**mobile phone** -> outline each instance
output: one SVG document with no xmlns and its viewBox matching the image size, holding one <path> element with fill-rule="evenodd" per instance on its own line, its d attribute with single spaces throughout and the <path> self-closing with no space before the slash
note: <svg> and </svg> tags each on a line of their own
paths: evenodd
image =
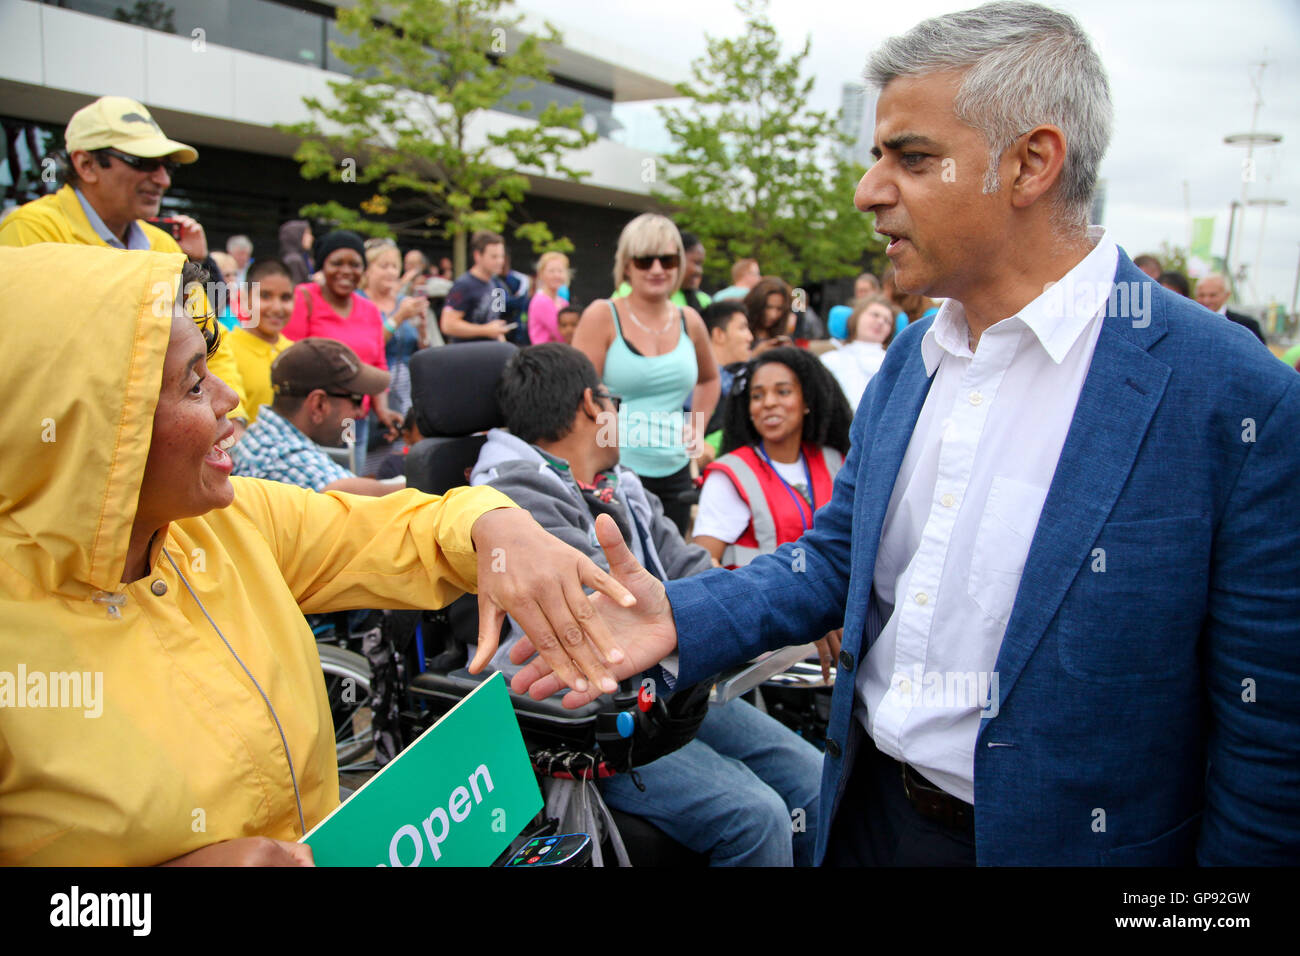
<svg viewBox="0 0 1300 956">
<path fill-rule="evenodd" d="M 503 330 L 507 332 L 515 329 L 519 327 L 519 323 L 516 322 L 506 324 Z"/>
<path fill-rule="evenodd" d="M 178 241 L 181 239 L 182 227 L 178 219 L 171 217 L 150 217 L 146 221 L 161 228 L 169 229 L 174 239 Z"/>
<path fill-rule="evenodd" d="M 591 839 L 585 832 L 532 839 L 525 844 L 503 865 L 507 867 L 584 866 L 589 861 L 591 854 Z"/>
</svg>

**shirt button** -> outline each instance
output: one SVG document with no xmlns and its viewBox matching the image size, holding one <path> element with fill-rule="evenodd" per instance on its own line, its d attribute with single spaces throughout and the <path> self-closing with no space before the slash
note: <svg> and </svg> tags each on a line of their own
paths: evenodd
<svg viewBox="0 0 1300 956">
<path fill-rule="evenodd" d="M 946 508 L 950 508 L 954 506 L 955 502 L 955 497 L 951 494 L 944 494 L 941 499 L 941 504 Z"/>
<path fill-rule="evenodd" d="M 904 678 L 899 683 L 898 688 L 901 694 L 906 695 L 910 694 L 911 687 L 909 679 Z"/>
<path fill-rule="evenodd" d="M 972 391 L 968 397 L 969 403 L 972 405 L 977 406 L 982 403 L 983 399 L 982 394 L 977 391 Z"/>
<path fill-rule="evenodd" d="M 929 599 L 927 594 L 924 592 L 918 592 L 915 597 L 916 604 L 923 606 L 927 604 Z"/>
<path fill-rule="evenodd" d="M 162 596 L 166 594 L 167 590 L 167 585 L 162 579 L 156 579 L 150 584 L 150 589 L 153 594 L 157 596 Z"/>
</svg>

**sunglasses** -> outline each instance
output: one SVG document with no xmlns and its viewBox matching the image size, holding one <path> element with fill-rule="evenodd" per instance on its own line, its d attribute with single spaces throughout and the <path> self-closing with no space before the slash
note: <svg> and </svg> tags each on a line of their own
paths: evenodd
<svg viewBox="0 0 1300 956">
<path fill-rule="evenodd" d="M 665 270 L 675 269 L 679 266 L 680 258 L 676 253 L 631 257 L 632 264 L 640 270 L 645 271 L 651 269 L 656 261 L 660 262 Z"/>
<path fill-rule="evenodd" d="M 619 410 L 624 397 L 604 390 L 595 396 L 601 399 L 609 400 L 613 405 L 616 414 Z"/>
<path fill-rule="evenodd" d="M 336 392 L 325 390 L 326 394 L 333 397 L 349 399 L 354 405 L 359 406 L 363 404 L 365 397 L 364 395 L 354 393 Z"/>
<path fill-rule="evenodd" d="M 174 161 L 160 158 L 148 158 L 131 155 L 109 148 L 96 151 L 101 154 L 109 156 L 119 160 L 136 171 L 144 173 L 154 173 L 160 168 L 165 169 L 169 176 L 173 176 L 179 167 L 179 163 Z"/>
</svg>

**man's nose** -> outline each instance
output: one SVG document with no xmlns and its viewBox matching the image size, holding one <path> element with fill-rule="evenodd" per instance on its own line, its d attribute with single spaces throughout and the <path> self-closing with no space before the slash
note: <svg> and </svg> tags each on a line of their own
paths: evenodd
<svg viewBox="0 0 1300 956">
<path fill-rule="evenodd" d="M 172 181 L 170 176 L 165 167 L 160 165 L 149 177 L 151 181 L 165 190 L 170 187 Z"/>
<path fill-rule="evenodd" d="M 869 212 L 875 207 L 889 205 L 895 202 L 897 197 L 896 189 L 887 181 L 882 162 L 878 161 L 864 174 L 857 187 L 854 196 L 854 205 L 861 212 Z"/>
</svg>

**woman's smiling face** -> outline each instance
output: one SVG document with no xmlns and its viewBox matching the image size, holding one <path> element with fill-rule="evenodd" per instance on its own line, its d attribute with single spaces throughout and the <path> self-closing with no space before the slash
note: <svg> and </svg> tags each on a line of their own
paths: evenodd
<svg viewBox="0 0 1300 956">
<path fill-rule="evenodd" d="M 225 417 L 237 405 L 238 397 L 230 387 L 207 371 L 205 339 L 193 321 L 179 304 L 173 316 L 171 334 L 163 368 L 162 383 L 153 421 L 152 437 L 140 491 L 136 520 L 159 529 L 171 521 L 200 515 L 233 503 L 234 490 L 229 478 L 233 463 L 223 446 L 233 434 L 234 427 Z"/>
<path fill-rule="evenodd" d="M 776 444 L 802 431 L 805 414 L 805 403 L 799 378 L 792 369 L 780 362 L 772 361 L 760 365 L 752 376 L 750 385 L 749 412 L 754 428 L 766 443 Z"/>
<path fill-rule="evenodd" d="M 325 286 L 334 297 L 344 299 L 350 296 L 358 286 L 363 270 L 362 256 L 350 248 L 340 248 L 331 252 L 322 265 Z"/>
</svg>

